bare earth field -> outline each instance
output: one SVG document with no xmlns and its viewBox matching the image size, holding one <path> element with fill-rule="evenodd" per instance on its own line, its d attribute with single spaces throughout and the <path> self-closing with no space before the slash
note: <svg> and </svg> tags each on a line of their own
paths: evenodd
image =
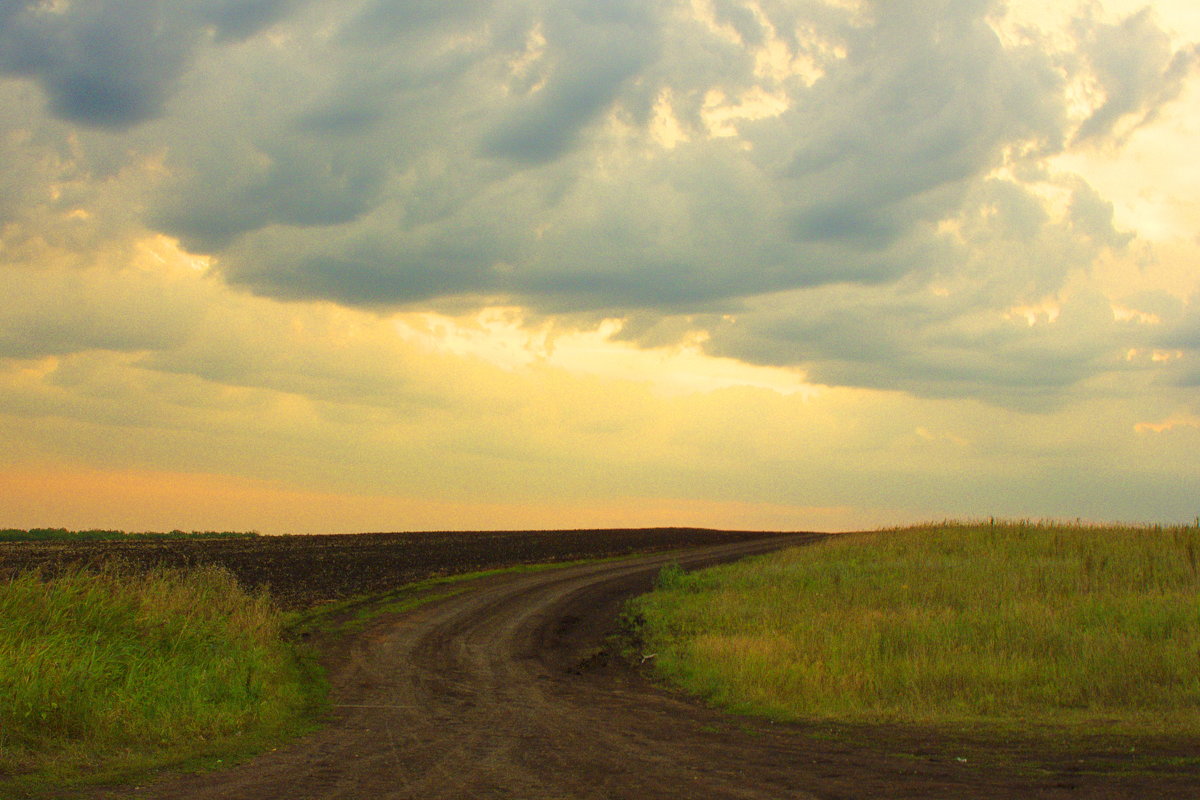
<svg viewBox="0 0 1200 800">
<path fill-rule="evenodd" d="M 358 633 L 320 641 L 333 688 L 333 718 L 323 730 L 230 769 L 198 775 L 168 775 L 148 785 L 91 789 L 85 797 L 249 800 L 323 798 L 1116 798 L 1199 798 L 1200 776 L 1191 768 L 1171 765 L 1195 756 L 1196 742 L 1140 742 L 1137 751 L 1098 736 L 1093 749 L 1057 749 L 1053 745 L 881 726 L 784 725 L 723 714 L 653 684 L 646 667 L 617 657 L 616 617 L 626 597 L 648 590 L 658 569 L 669 563 L 700 566 L 821 538 L 815 535 L 770 536 L 696 531 L 642 532 L 607 534 L 457 534 L 416 542 L 407 556 L 405 537 L 302 537 L 163 545 L 153 556 L 223 562 L 250 583 L 267 585 L 291 606 L 389 588 L 436 571 L 457 571 L 452 555 L 438 555 L 438 542 L 460 554 L 471 570 L 500 565 L 487 555 L 507 547 L 529 562 L 550 560 L 543 549 L 557 541 L 561 560 L 615 554 L 602 548 L 687 548 L 677 552 L 484 578 L 467 591 L 406 613 L 382 614 Z M 0 571 L 21 560 L 16 550 L 0 549 Z M 604 552 L 586 552 L 588 542 Z"/>
<path fill-rule="evenodd" d="M 136 536 L 113 541 L 0 543 L 0 580 L 19 570 L 36 567 L 52 572 L 67 566 L 122 562 L 133 567 L 186 567 L 202 564 L 219 564 L 230 570 L 246 588 L 266 587 L 283 609 L 296 609 L 331 600 L 385 591 L 409 582 L 436 576 L 468 573 L 513 565 L 580 560 L 763 538 L 762 532 L 733 532 L 679 528 L 650 529 L 401 533 L 370 533 L 350 535 L 296 535 L 219 539 L 140 539 Z"/>
</svg>

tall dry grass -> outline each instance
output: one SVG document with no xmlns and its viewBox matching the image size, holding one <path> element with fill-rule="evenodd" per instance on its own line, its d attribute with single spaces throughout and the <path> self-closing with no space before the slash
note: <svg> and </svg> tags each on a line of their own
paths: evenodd
<svg viewBox="0 0 1200 800">
<path fill-rule="evenodd" d="M 940 525 L 853 535 L 697 573 L 665 572 L 656 591 L 634 602 L 632 612 L 644 619 L 643 633 L 664 674 L 690 690 L 729 707 L 786 718 L 1053 725 L 1103 724 L 1128 730 L 1200 732 L 1200 527 L 1097 527 L 1026 523 Z"/>
<path fill-rule="evenodd" d="M 75 570 L 48 580 L 29 572 L 0 585 L 0 777 L 25 773 L 68 776 L 95 767 L 187 758 L 225 747 L 230 740 L 271 734 L 297 723 L 308 692 L 293 654 L 282 638 L 282 617 L 266 595 L 247 594 L 228 572 L 218 567 L 135 575 L 112 567 L 98 573 Z"/>
</svg>

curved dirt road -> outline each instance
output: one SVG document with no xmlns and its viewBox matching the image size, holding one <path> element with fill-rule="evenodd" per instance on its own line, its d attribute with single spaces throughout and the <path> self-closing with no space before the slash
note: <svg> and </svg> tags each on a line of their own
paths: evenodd
<svg viewBox="0 0 1200 800">
<path fill-rule="evenodd" d="M 331 800 L 335 798 L 517 798 L 527 800 L 558 798 L 661 798 L 1194 797 L 1197 785 L 1158 784 L 1158 794 L 1056 775 L 1002 776 L 962 763 L 938 748 L 914 757 L 911 737 L 906 741 L 908 756 L 887 756 L 896 749 L 816 735 L 819 731 L 730 717 L 655 687 L 635 670 L 606 658 L 601 646 L 623 599 L 648 588 L 659 568 L 674 561 L 690 568 L 814 539 L 800 535 L 495 578 L 464 594 L 377 622 L 350 642 L 333 669 L 335 721 L 320 732 L 230 770 L 119 789 L 118 796 L 178 800 Z"/>
</svg>

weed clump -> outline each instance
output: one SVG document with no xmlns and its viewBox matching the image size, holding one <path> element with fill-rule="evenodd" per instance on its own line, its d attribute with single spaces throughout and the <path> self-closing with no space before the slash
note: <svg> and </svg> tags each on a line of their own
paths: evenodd
<svg viewBox="0 0 1200 800">
<path fill-rule="evenodd" d="M 195 757 L 238 737 L 252 737 L 280 731 L 295 723 L 305 703 L 304 681 L 293 654 L 282 638 L 282 617 L 266 594 L 248 594 L 226 570 L 214 566 L 136 574 L 111 566 L 97 572 L 76 569 L 48 579 L 29 571 L 0 584 L 0 774 L 52 772 L 68 776 L 98 762 L 108 765 Z"/>
</svg>

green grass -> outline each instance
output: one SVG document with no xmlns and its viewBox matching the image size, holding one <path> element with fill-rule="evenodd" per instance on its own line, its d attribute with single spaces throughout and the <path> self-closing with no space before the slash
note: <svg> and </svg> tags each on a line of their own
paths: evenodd
<svg viewBox="0 0 1200 800">
<path fill-rule="evenodd" d="M 1075 731 L 1098 729 L 1125 734 L 1200 735 L 1200 527 L 1095 527 L 1009 523 L 943 525 L 853 535 L 687 575 L 677 568 L 663 571 L 656 591 L 631 603 L 630 612 L 661 674 L 690 691 L 733 710 L 795 720 L 835 720 L 856 723 L 886 722 Z"/>
<path fill-rule="evenodd" d="M 135 574 L 109 567 L 98 573 L 75 570 L 47 580 L 34 573 L 24 573 L 0 585 L 0 797 L 81 782 L 119 779 L 121 775 L 172 764 L 233 758 L 303 729 L 311 722 L 319 700 L 319 677 L 307 671 L 295 651 L 283 640 L 283 617 L 265 594 L 248 595 L 228 572 L 217 567 Z"/>
<path fill-rule="evenodd" d="M 80 542 L 101 541 L 138 540 L 209 539 L 229 539 L 252 538 L 260 535 L 255 532 L 198 531 L 186 532 L 178 530 L 167 532 L 143 532 L 135 533 L 118 530 L 92 529 L 75 531 L 61 528 L 36 528 L 32 529 L 0 529 L 0 542 L 25 542 L 48 541 Z"/>
</svg>

